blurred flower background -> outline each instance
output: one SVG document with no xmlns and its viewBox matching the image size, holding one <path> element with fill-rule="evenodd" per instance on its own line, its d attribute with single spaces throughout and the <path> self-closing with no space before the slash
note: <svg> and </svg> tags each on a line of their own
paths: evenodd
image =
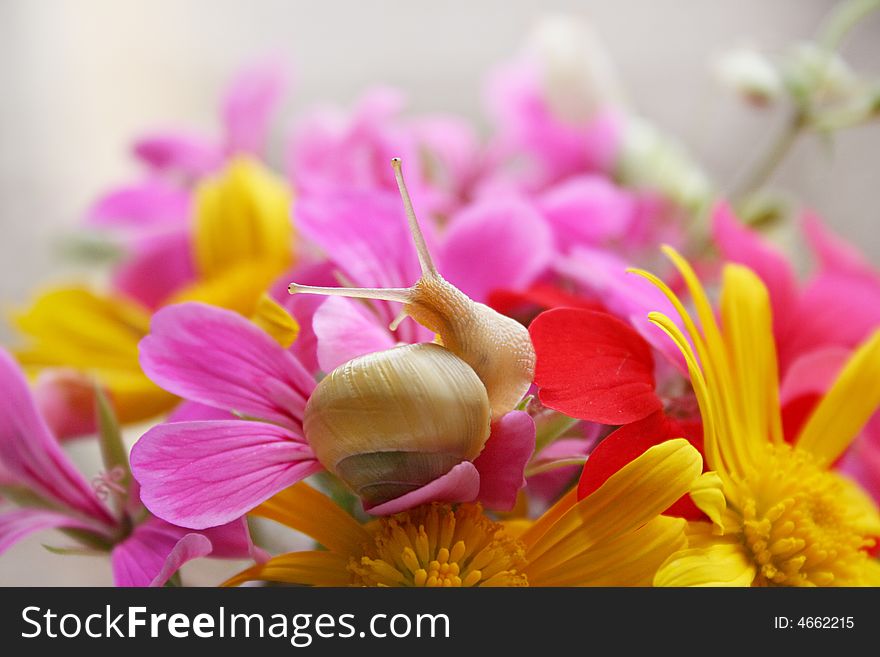
<svg viewBox="0 0 880 657">
<path fill-rule="evenodd" d="M 324 2 L 169 0 L 4 0 L 0 5 L 0 223 L 0 300 L 4 311 L 21 305 L 35 289 L 85 271 L 77 266 L 77 255 L 94 246 L 74 239 L 74 230 L 92 203 L 109 187 L 135 178 L 136 167 L 129 153 L 133 137 L 170 126 L 213 137 L 222 131 L 217 102 L 232 75 L 247 63 L 270 56 L 291 67 L 293 85 L 271 127 L 270 162 L 284 170 L 284 142 L 294 118 L 321 102 L 351 107 L 366 90 L 380 83 L 396 87 L 406 95 L 408 113 L 457 113 L 488 133 L 485 82 L 492 71 L 515 55 L 541 18 L 556 11 L 587 19 L 606 49 L 613 76 L 595 81 L 665 134 L 674 137 L 723 192 L 751 184 L 747 176 L 791 116 L 772 102 L 779 83 L 758 52 L 775 59 L 816 34 L 835 3 L 821 0 L 729 1 L 669 0 L 659 3 L 643 0 L 548 2 L 509 0 L 426 2 L 329 0 Z M 772 177 L 772 190 L 818 212 L 834 231 L 859 246 L 871 262 L 880 262 L 880 218 L 875 200 L 879 181 L 880 126 L 876 121 L 822 139 L 812 135 L 797 140 Z M 0 583 L 7 585 L 66 585 L 110 583 L 110 575 L 101 559 L 82 558 L 76 565 L 39 547 L 49 539 L 41 535 L 21 542 L 0 559 Z M 873 13 L 847 35 L 840 50 L 854 71 L 880 70 L 880 12 Z M 204 560 L 185 568 L 188 583 L 216 584 L 215 563 Z M 88 474 L 98 470 L 89 445 L 72 444 L 70 452 Z M 797 253 L 800 236 L 787 224 L 770 235 Z M 1 342 L 8 345 L 12 336 L 5 322 L 0 327 Z M 752 101 L 742 103 L 737 88 Z"/>
</svg>

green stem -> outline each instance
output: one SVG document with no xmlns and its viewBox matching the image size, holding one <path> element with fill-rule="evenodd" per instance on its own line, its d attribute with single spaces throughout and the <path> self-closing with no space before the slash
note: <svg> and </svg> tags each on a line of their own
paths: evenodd
<svg viewBox="0 0 880 657">
<path fill-rule="evenodd" d="M 744 199 L 764 185 L 785 158 L 804 129 L 807 122 L 805 113 L 801 110 L 796 110 L 783 129 L 744 179 L 736 188 L 732 196 L 738 199 Z"/>
<path fill-rule="evenodd" d="M 848 32 L 870 13 L 880 8 L 880 0 L 851 0 L 836 7 L 825 23 L 820 35 L 819 41 L 826 50 L 830 52 L 837 50 Z"/>
<path fill-rule="evenodd" d="M 570 458 L 560 459 L 530 466 L 525 469 L 524 476 L 528 477 L 563 467 L 572 466 L 583 466 L 586 462 L 588 457 L 572 457 Z"/>
</svg>

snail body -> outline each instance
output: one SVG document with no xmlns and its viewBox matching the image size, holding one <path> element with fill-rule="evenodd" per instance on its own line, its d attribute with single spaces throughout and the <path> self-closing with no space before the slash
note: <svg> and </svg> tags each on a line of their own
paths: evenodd
<svg viewBox="0 0 880 657">
<path fill-rule="evenodd" d="M 402 177 L 399 159 L 393 163 L 423 274 L 411 288 L 331 288 L 290 284 L 290 293 L 310 293 L 402 302 L 402 316 L 409 316 L 438 335 L 435 343 L 406 345 L 361 356 L 339 366 L 319 382 L 306 407 L 303 422 L 305 434 L 319 461 L 361 497 L 368 509 L 426 485 L 464 461 L 472 461 L 479 455 L 490 433 L 490 423 L 514 409 L 531 384 L 536 357 L 527 330 L 521 324 L 466 296 L 437 272 L 427 250 Z"/>
</svg>

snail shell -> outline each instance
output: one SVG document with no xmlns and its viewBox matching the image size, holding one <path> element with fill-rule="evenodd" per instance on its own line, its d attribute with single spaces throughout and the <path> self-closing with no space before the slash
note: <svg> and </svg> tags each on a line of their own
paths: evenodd
<svg viewBox="0 0 880 657">
<path fill-rule="evenodd" d="M 488 437 L 490 429 L 490 406 L 485 387 L 472 368 L 448 350 L 436 344 L 416 344 L 402 346 L 356 358 L 338 367 L 319 383 L 305 409 L 304 430 L 320 462 L 345 482 L 371 507 L 416 489 L 443 475 L 458 463 L 476 458 Z"/>
<path fill-rule="evenodd" d="M 304 433 L 320 462 L 356 492 L 369 508 L 404 495 L 444 475 L 461 462 L 475 460 L 488 438 L 492 421 L 513 410 L 527 390 L 534 376 L 535 354 L 527 329 L 521 324 L 466 296 L 437 272 L 424 241 L 404 183 L 398 159 L 393 164 L 422 271 L 420 279 L 410 288 L 342 288 L 306 286 L 290 283 L 289 292 L 341 296 L 402 302 L 403 312 L 438 335 L 435 343 L 407 345 L 355 358 L 337 368 L 319 383 L 305 408 Z"/>
</svg>

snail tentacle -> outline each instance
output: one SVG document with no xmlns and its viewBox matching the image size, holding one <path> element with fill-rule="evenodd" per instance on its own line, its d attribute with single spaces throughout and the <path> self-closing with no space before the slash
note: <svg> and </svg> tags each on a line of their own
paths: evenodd
<svg viewBox="0 0 880 657">
<path fill-rule="evenodd" d="M 313 286 L 290 283 L 287 290 L 291 294 L 311 294 L 327 296 L 338 296 L 350 298 L 359 298 L 406 303 L 410 302 L 412 294 L 412 288 L 369 288 L 347 287 L 333 287 Z"/>
</svg>

